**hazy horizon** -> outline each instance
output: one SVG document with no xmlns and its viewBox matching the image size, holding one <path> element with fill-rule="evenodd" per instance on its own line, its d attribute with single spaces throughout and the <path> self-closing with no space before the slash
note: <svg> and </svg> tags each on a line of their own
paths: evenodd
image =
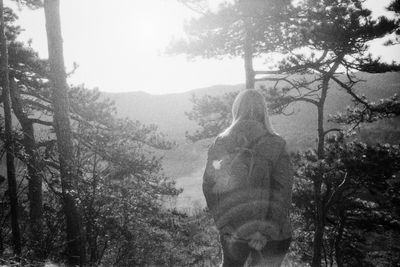
<svg viewBox="0 0 400 267">
<path fill-rule="evenodd" d="M 64 40 L 64 53 L 67 70 L 72 70 L 74 61 L 80 66 L 68 80 L 73 84 L 85 84 L 89 89 L 98 87 L 101 92 L 123 92 L 142 91 L 154 95 L 184 92 L 199 88 L 203 88 L 221 84 L 232 85 L 244 83 L 244 75 L 243 62 L 241 58 L 207 59 L 188 60 L 185 56 L 168 56 L 163 52 L 172 39 L 184 36 L 183 28 L 184 22 L 194 16 L 194 12 L 174 0 L 155 0 L 139 1 L 119 0 L 117 4 L 110 5 L 108 1 L 102 0 L 70 0 L 61 2 L 62 31 Z M 18 13 L 20 17 L 17 23 L 26 29 L 21 35 L 20 40 L 25 41 L 32 40 L 31 46 L 37 51 L 42 58 L 47 58 L 47 48 L 43 9 L 33 10 L 22 9 Z M 393 60 L 400 62 L 400 55 L 398 47 L 382 47 L 383 40 L 378 40 L 371 44 L 370 52 L 375 56 L 381 56 L 383 60 L 389 62 Z M 383 8 L 391 1 L 387 0 L 381 1 L 368 0 L 365 5 L 373 11 L 373 17 L 389 13 Z M 255 69 L 265 69 L 266 58 L 255 59 Z M 10 5 L 9 0 L 5 3 Z"/>
</svg>

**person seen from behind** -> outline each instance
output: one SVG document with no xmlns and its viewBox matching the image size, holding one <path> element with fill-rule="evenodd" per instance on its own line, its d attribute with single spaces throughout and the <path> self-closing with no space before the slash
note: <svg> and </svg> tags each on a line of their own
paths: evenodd
<svg viewBox="0 0 400 267">
<path fill-rule="evenodd" d="M 207 164 L 203 178 L 203 193 L 220 235 L 220 240 L 223 252 L 223 259 L 222 266 L 257 266 L 280 267 L 290 245 L 292 232 L 289 215 L 292 196 L 293 170 L 286 148 L 286 143 L 284 139 L 274 132 L 270 122 L 264 97 L 257 90 L 249 89 L 239 93 L 232 106 L 232 124 L 218 136 L 208 152 Z"/>
</svg>

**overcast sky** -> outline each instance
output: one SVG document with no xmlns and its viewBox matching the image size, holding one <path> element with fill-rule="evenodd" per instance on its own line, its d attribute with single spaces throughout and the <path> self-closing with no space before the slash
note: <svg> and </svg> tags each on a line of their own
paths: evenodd
<svg viewBox="0 0 400 267">
<path fill-rule="evenodd" d="M 160 94 L 181 92 L 217 84 L 235 84 L 244 82 L 244 76 L 243 63 L 241 59 L 208 60 L 201 59 L 193 61 L 188 61 L 185 56 L 172 57 L 164 54 L 163 51 L 172 38 L 180 38 L 183 34 L 182 26 L 185 20 L 193 16 L 192 12 L 174 0 L 61 0 L 62 29 L 64 41 L 64 51 L 67 70 L 71 70 L 74 61 L 78 63 L 79 67 L 69 81 L 75 84 L 85 83 L 88 88 L 98 87 L 102 91 L 116 92 L 143 91 L 153 94 Z M 19 13 L 20 23 L 25 30 L 22 36 L 22 40 L 32 40 L 32 45 L 41 57 L 47 57 L 47 44 L 44 21 L 44 10 L 29 11 L 25 10 Z M 383 47 L 381 40 L 371 45 L 371 52 L 377 56 L 381 56 L 387 61 L 395 60 L 400 62 L 400 56 L 399 47 Z M 385 14 L 385 7 L 391 0 L 368 0 L 367 5 L 373 12 L 374 16 Z"/>
</svg>

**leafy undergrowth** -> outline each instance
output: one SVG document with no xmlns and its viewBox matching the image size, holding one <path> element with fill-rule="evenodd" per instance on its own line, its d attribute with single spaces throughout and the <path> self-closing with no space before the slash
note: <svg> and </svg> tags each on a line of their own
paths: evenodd
<svg viewBox="0 0 400 267">
<path fill-rule="evenodd" d="M 44 262 L 40 261 L 36 261 L 26 258 L 18 258 L 12 257 L 8 258 L 4 257 L 0 257 L 0 267 L 22 267 L 20 266 L 29 267 L 43 267 L 63 267 L 68 266 L 63 263 L 55 263 L 51 261 L 46 261 Z"/>
<path fill-rule="evenodd" d="M 205 266 L 218 266 L 221 262 L 222 251 L 219 242 L 219 236 L 213 220 L 209 213 L 201 209 L 193 209 L 190 216 L 182 216 L 178 223 L 181 231 L 177 232 L 173 240 L 165 240 L 165 242 L 170 242 L 170 245 L 165 246 L 164 257 L 168 258 L 172 254 L 173 258 L 170 262 L 164 261 L 163 265 L 152 264 L 144 266 L 192 266 L 196 267 Z M 0 256 L 0 267 L 10 266 L 12 267 L 21 266 L 36 267 L 40 266 L 49 267 L 61 267 L 68 266 L 63 263 L 56 260 L 48 260 L 44 262 L 32 261 L 27 257 L 23 257 L 18 260 L 10 255 L 12 253 L 4 253 L 2 259 Z M 296 251 L 291 251 L 287 256 L 282 265 L 284 267 L 292 267 L 307 266 L 307 265 L 296 262 Z M 110 266 L 105 262 L 93 266 Z M 12 250 L 5 250 L 10 252 Z M 125 266 L 123 264 L 118 266 Z"/>
</svg>

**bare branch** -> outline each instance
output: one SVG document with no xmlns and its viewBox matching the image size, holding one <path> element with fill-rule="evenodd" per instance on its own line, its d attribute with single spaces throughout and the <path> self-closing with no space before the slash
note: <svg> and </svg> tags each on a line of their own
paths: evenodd
<svg viewBox="0 0 400 267">
<path fill-rule="evenodd" d="M 343 130 L 339 128 L 334 128 L 324 131 L 323 135 L 326 136 L 328 133 L 333 132 L 335 131 L 340 132 Z"/>
<path fill-rule="evenodd" d="M 200 1 L 186 0 L 178 0 L 178 2 L 182 4 L 194 12 L 204 16 L 205 15 L 207 14 L 207 9 L 198 2 Z"/>
<path fill-rule="evenodd" d="M 332 194 L 327 202 L 325 207 L 326 209 L 330 207 L 332 204 L 340 195 L 344 190 L 345 189 L 345 185 L 347 182 L 348 173 L 346 172 L 344 176 L 343 181 L 341 183 Z"/>
<path fill-rule="evenodd" d="M 51 112 L 53 112 L 53 109 L 50 107 L 36 101 L 29 99 L 24 99 L 25 102 L 33 106 L 35 106 L 44 110 Z"/>
<path fill-rule="evenodd" d="M 275 75 L 287 73 L 291 73 L 299 71 L 308 69 L 319 70 L 319 67 L 335 62 L 337 59 L 338 58 L 335 58 L 328 61 L 324 62 L 315 61 L 317 62 L 306 63 L 302 65 L 300 65 L 284 68 L 285 69 L 266 71 L 254 71 L 254 74 L 257 75 L 265 74 L 268 75 Z"/>
<path fill-rule="evenodd" d="M 33 123 L 49 126 L 53 126 L 54 125 L 52 121 L 47 121 L 41 120 L 37 118 L 30 118 L 32 119 L 28 119 Z"/>
<path fill-rule="evenodd" d="M 362 99 L 356 94 L 352 91 L 352 86 L 349 86 L 345 84 L 345 83 L 341 81 L 336 77 L 332 76 L 332 80 L 334 81 L 344 89 L 345 89 L 347 93 L 348 93 L 357 101 L 361 103 L 367 107 L 370 108 L 370 106 L 368 102 Z"/>
<path fill-rule="evenodd" d="M 27 95 L 35 97 L 43 101 L 44 102 L 49 103 L 50 105 L 51 101 L 50 100 L 42 96 L 36 92 L 32 90 L 28 90 L 30 91 L 21 91 L 22 96 L 23 95 Z"/>
<path fill-rule="evenodd" d="M 79 67 L 79 64 L 77 62 L 73 62 L 73 69 L 67 73 L 67 77 L 69 77 L 73 75 Z"/>
</svg>

